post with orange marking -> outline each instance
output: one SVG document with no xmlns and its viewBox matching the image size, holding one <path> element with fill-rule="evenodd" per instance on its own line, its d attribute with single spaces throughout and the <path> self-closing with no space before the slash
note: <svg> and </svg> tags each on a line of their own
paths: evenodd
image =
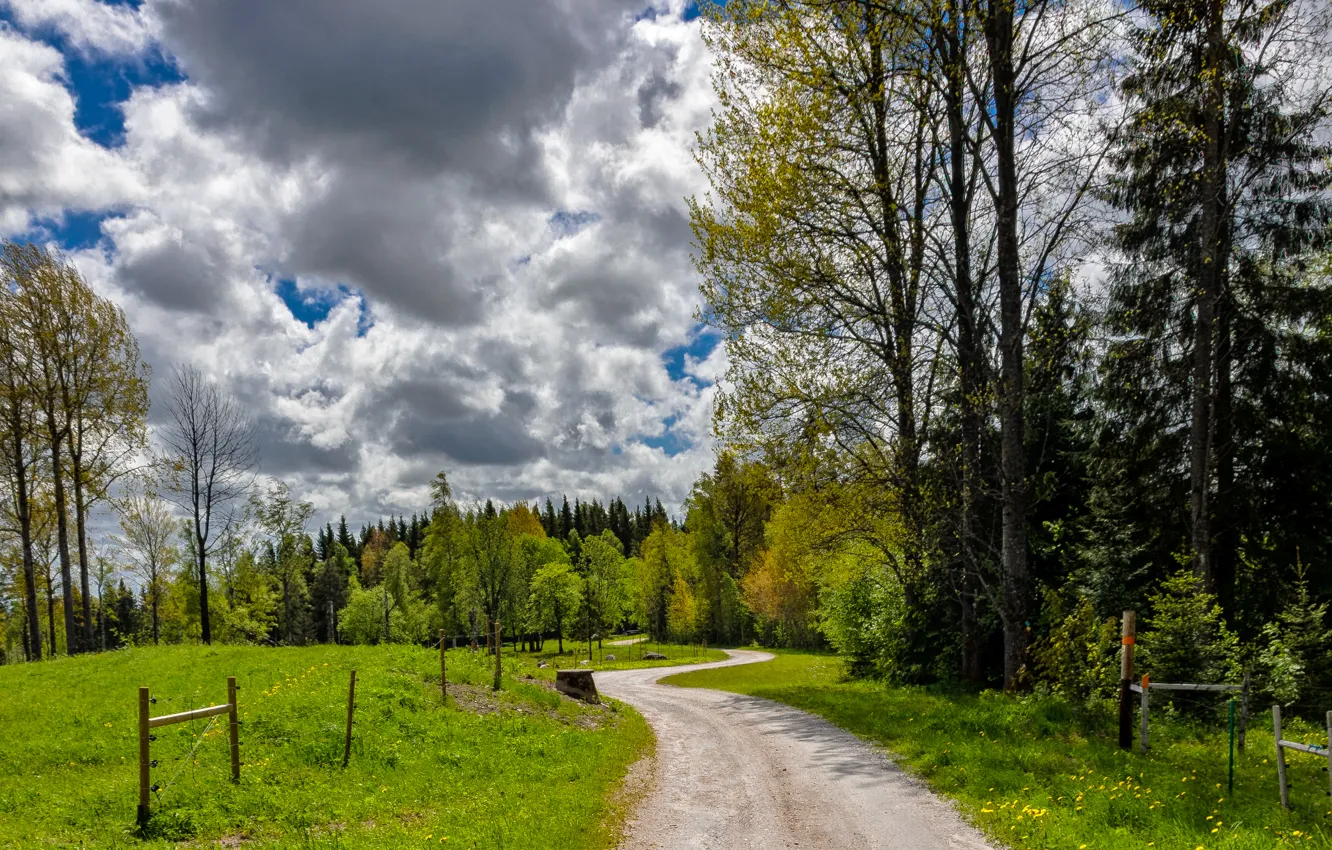
<svg viewBox="0 0 1332 850">
<path fill-rule="evenodd" d="M 1119 744 L 1122 749 L 1131 750 L 1133 746 L 1133 720 L 1132 683 L 1134 673 L 1135 611 L 1125 611 L 1123 616 L 1121 662 L 1121 678 L 1119 716 Z"/>
</svg>

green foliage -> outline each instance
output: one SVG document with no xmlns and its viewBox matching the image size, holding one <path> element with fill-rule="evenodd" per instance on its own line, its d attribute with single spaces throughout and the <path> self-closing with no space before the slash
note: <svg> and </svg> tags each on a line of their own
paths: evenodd
<svg viewBox="0 0 1332 850">
<path fill-rule="evenodd" d="M 1151 614 L 1138 638 L 1137 665 L 1155 681 L 1211 684 L 1234 681 L 1237 673 L 1237 638 L 1226 626 L 1215 596 L 1204 591 L 1199 580 L 1189 570 L 1183 570 L 1162 582 L 1159 592 L 1149 598 Z"/>
<path fill-rule="evenodd" d="M 1044 611 L 1054 622 L 1047 635 L 1032 645 L 1031 652 L 1039 679 L 1049 685 L 1052 692 L 1064 696 L 1077 705 L 1090 705 L 1115 698 L 1118 692 L 1119 679 L 1118 660 L 1120 626 L 1113 618 L 1103 619 L 1097 616 L 1091 599 L 1080 595 L 1071 607 L 1057 592 L 1048 591 Z"/>
<path fill-rule="evenodd" d="M 1332 684 L 1332 629 L 1327 626 L 1328 603 L 1318 603 L 1312 600 L 1302 567 L 1297 582 L 1287 604 L 1278 614 L 1276 620 L 1265 625 L 1260 635 L 1259 646 L 1255 658 L 1259 692 L 1287 705 L 1301 701 L 1306 694 L 1325 692 Z"/>
</svg>

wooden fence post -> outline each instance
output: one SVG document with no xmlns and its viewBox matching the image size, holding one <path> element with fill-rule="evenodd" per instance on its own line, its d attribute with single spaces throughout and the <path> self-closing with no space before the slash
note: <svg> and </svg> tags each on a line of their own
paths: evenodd
<svg viewBox="0 0 1332 850">
<path fill-rule="evenodd" d="M 1328 736 L 1328 747 L 1327 751 L 1329 766 L 1329 792 L 1332 796 L 1332 711 L 1329 711 L 1326 716 L 1326 724 Z"/>
<path fill-rule="evenodd" d="M 349 763 L 352 734 L 353 715 L 355 702 L 355 694 L 356 672 L 353 668 L 350 674 L 349 692 L 346 723 L 346 729 L 344 755 L 343 768 L 345 769 Z"/>
<path fill-rule="evenodd" d="M 1144 756 L 1148 751 L 1149 736 L 1149 679 L 1148 675 L 1143 675 L 1141 681 L 1140 710 L 1140 734 L 1141 752 Z"/>
<path fill-rule="evenodd" d="M 1123 615 L 1121 661 L 1121 678 L 1119 716 L 1119 744 L 1121 749 L 1132 750 L 1132 719 L 1133 709 L 1131 695 L 1132 691 L 1131 687 L 1134 670 L 1135 612 L 1126 610 Z"/>
<path fill-rule="evenodd" d="M 1238 752 L 1243 753 L 1245 749 L 1247 725 L 1249 714 L 1250 676 L 1250 672 L 1246 670 L 1243 676 L 1239 723 L 1237 739 Z"/>
<path fill-rule="evenodd" d="M 1274 732 L 1276 744 L 1276 752 L 1281 804 L 1283 808 L 1289 810 L 1288 792 L 1284 751 L 1281 745 L 1282 735 L 1282 722 L 1280 706 L 1275 703 L 1272 708 Z"/>
<path fill-rule="evenodd" d="M 139 687 L 139 799 L 137 811 L 137 822 L 142 828 L 149 820 L 150 748 L 149 718 L 150 712 L 150 696 L 148 687 Z"/>
<path fill-rule="evenodd" d="M 441 628 L 439 646 L 441 670 L 441 695 L 443 704 L 447 702 L 447 680 L 446 657 L 445 631 Z"/>
<path fill-rule="evenodd" d="M 229 713 L 229 727 L 231 772 L 232 782 L 239 782 L 240 776 L 240 766 L 238 736 L 238 728 L 239 720 L 238 715 L 236 678 L 233 676 L 228 678 L 228 698 L 231 709 Z"/>
<path fill-rule="evenodd" d="M 497 619 L 494 623 L 495 667 L 493 689 L 498 691 L 501 687 L 502 663 L 501 634 L 501 622 Z"/>
</svg>

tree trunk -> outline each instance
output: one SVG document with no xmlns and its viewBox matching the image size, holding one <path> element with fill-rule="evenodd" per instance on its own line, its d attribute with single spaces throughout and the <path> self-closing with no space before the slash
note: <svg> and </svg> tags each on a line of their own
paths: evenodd
<svg viewBox="0 0 1332 850">
<path fill-rule="evenodd" d="M 1218 603 L 1231 629 L 1236 626 L 1235 589 L 1238 542 L 1235 531 L 1234 514 L 1230 506 L 1235 484 L 1232 405 L 1233 387 L 1231 374 L 1233 351 L 1231 316 L 1232 302 L 1226 297 L 1224 285 L 1218 305 L 1217 325 L 1215 432 L 1214 452 L 1217 469 L 1217 482 L 1212 507 L 1215 526 L 1215 541 L 1212 554 L 1213 576 Z M 1221 263 L 1224 270 L 1229 263 Z"/>
<path fill-rule="evenodd" d="M 160 643 L 159 616 L 159 598 L 160 594 L 156 586 L 157 580 L 154 576 L 151 603 L 152 629 L 154 646 Z"/>
<path fill-rule="evenodd" d="M 54 659 L 57 655 L 57 646 L 56 631 L 54 619 L 54 612 L 55 608 L 53 583 L 48 566 L 46 576 L 48 591 L 47 607 L 48 611 L 48 633 L 49 637 L 50 657 Z"/>
<path fill-rule="evenodd" d="M 57 530 L 57 540 L 63 591 L 63 609 L 65 620 L 64 624 L 67 644 L 67 654 L 76 654 L 79 644 L 73 596 L 74 587 L 68 535 L 67 505 L 61 447 L 64 435 L 54 425 L 54 411 L 48 408 L 52 473 Z"/>
<path fill-rule="evenodd" d="M 976 683 L 982 677 L 976 610 L 976 571 L 978 567 L 974 553 L 975 488 L 979 450 L 981 387 L 980 342 L 977 331 L 977 305 L 971 275 L 969 227 L 970 199 L 966 173 L 967 139 L 965 121 L 965 67 L 964 25 L 958 3 L 954 0 L 948 4 L 948 26 L 937 26 L 940 51 L 947 82 L 944 99 L 948 122 L 949 152 L 948 188 L 954 252 L 954 288 L 956 300 L 957 347 L 960 399 L 960 504 L 958 550 L 962 574 L 960 585 L 962 655 L 961 672 L 965 680 Z"/>
<path fill-rule="evenodd" d="M 208 586 L 206 562 L 206 555 L 204 549 L 204 542 L 198 532 L 197 512 L 196 511 L 195 540 L 200 596 L 201 642 L 206 645 L 211 643 L 211 637 L 210 618 L 208 600 Z"/>
<path fill-rule="evenodd" d="M 11 436 L 13 447 L 13 461 L 15 473 L 15 499 L 18 516 L 23 569 L 27 633 L 30 644 L 30 658 L 42 660 L 42 641 L 33 549 L 26 460 L 24 456 L 21 432 L 21 412 L 13 408 L 12 413 L 14 432 Z"/>
<path fill-rule="evenodd" d="M 73 486 L 79 573 L 81 595 L 83 626 L 83 648 L 90 651 L 94 646 L 94 626 L 92 616 L 86 529 L 86 509 L 83 488 L 82 448 L 76 444 L 75 429 L 71 428 L 69 433 L 71 468 L 71 474 Z"/>
<path fill-rule="evenodd" d="M 1013 690 L 1025 659 L 1027 645 L 1026 620 L 1028 572 L 1025 531 L 1026 505 L 1023 405 L 1023 289 L 1021 281 L 1017 218 L 1019 191 L 1015 155 L 1015 73 L 1012 53 L 1014 20 L 1013 5 L 991 0 L 985 22 L 985 35 L 992 69 L 994 92 L 994 137 L 997 177 L 996 218 L 996 252 L 1000 307 L 1001 390 L 999 404 L 1001 435 L 1002 526 L 1001 552 L 1003 579 L 1004 687 Z"/>
<path fill-rule="evenodd" d="M 1215 314 L 1224 259 L 1220 250 L 1225 184 L 1225 166 L 1222 148 L 1223 66 L 1225 58 L 1222 12 L 1219 0 L 1211 0 L 1207 6 L 1207 40 L 1202 64 L 1203 94 L 1202 99 L 1204 142 L 1203 163 L 1203 194 L 1199 237 L 1201 250 L 1198 288 L 1196 294 L 1191 401 L 1190 446 L 1191 534 L 1194 573 L 1208 591 L 1214 590 L 1210 493 L 1214 397 L 1212 379 L 1215 366 L 1213 346 Z"/>
</svg>

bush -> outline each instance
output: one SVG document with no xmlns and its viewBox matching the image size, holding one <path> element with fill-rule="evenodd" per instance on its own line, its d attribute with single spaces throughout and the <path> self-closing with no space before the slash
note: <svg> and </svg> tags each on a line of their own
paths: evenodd
<svg viewBox="0 0 1332 850">
<path fill-rule="evenodd" d="M 1081 594 L 1073 608 L 1054 590 L 1047 593 L 1045 610 L 1054 622 L 1048 635 L 1036 642 L 1031 649 L 1038 678 L 1048 684 L 1051 691 L 1076 703 L 1089 706 L 1116 697 L 1119 674 L 1118 668 L 1119 628 L 1114 618 L 1103 620 L 1097 617 L 1091 600 Z"/>
<path fill-rule="evenodd" d="M 1184 570 L 1165 580 L 1159 592 L 1149 598 L 1150 611 L 1149 628 L 1141 633 L 1137 659 L 1142 670 L 1159 682 L 1219 684 L 1236 678 L 1238 640 L 1227 628 L 1215 596 L 1204 591 L 1200 582 L 1190 571 Z"/>
<path fill-rule="evenodd" d="M 1328 604 L 1313 602 L 1301 566 L 1292 598 L 1277 616 L 1276 620 L 1263 626 L 1259 641 L 1260 645 L 1255 655 L 1256 685 L 1259 693 L 1287 705 L 1298 702 L 1304 694 L 1332 686 L 1332 629 L 1326 628 Z"/>
</svg>

